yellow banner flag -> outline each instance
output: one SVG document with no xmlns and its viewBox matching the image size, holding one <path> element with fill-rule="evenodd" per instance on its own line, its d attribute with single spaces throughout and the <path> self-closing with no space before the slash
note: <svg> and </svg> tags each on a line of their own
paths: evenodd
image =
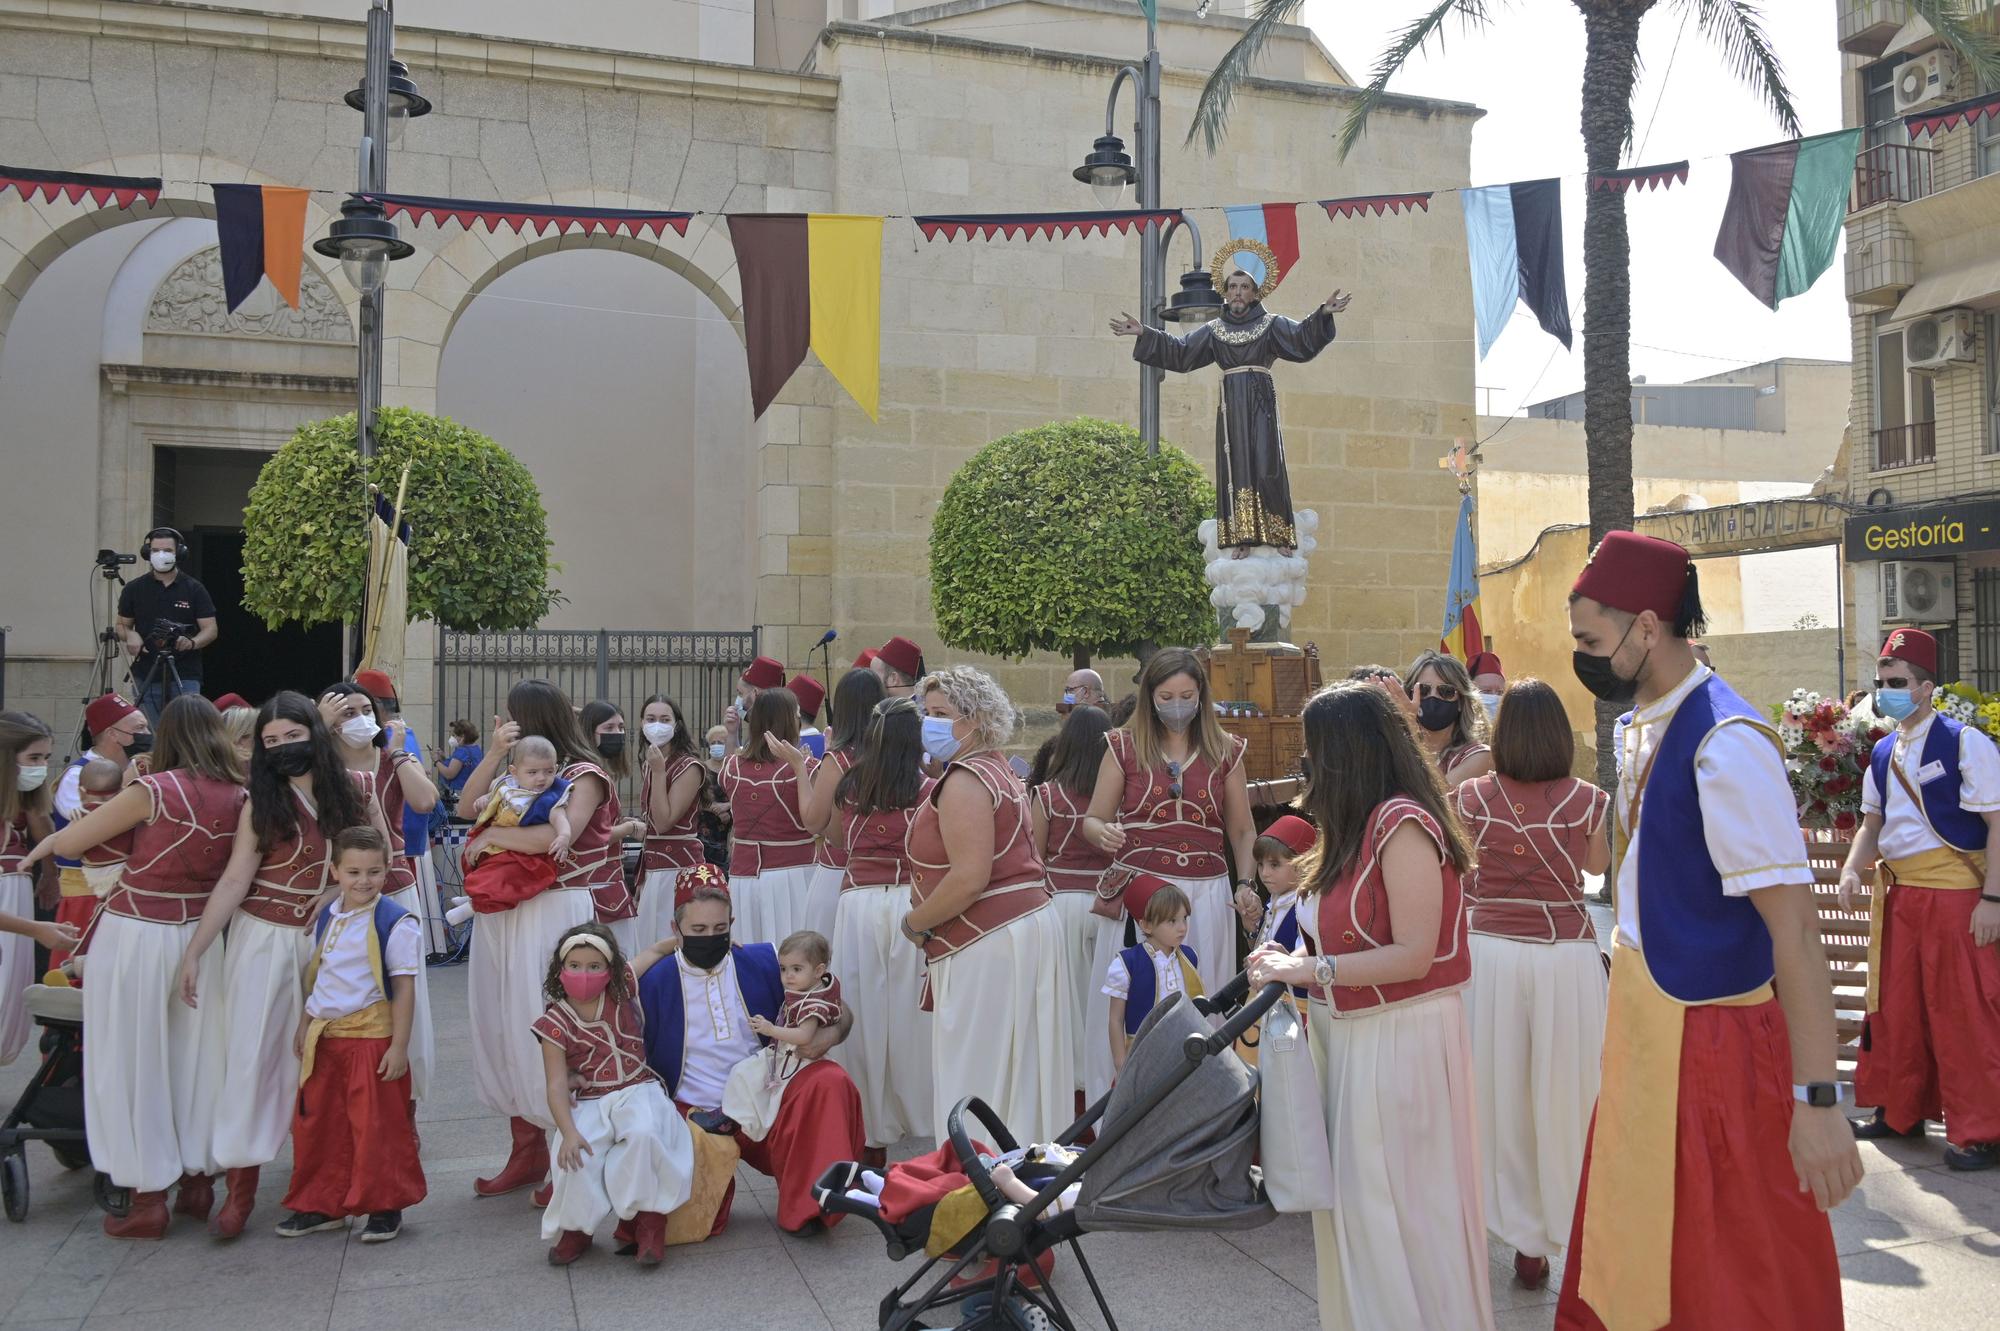
<svg viewBox="0 0 2000 1331">
<path fill-rule="evenodd" d="M 807 218 L 811 349 L 873 421 L 879 415 L 882 217 L 876 216 L 809 214 Z"/>
</svg>

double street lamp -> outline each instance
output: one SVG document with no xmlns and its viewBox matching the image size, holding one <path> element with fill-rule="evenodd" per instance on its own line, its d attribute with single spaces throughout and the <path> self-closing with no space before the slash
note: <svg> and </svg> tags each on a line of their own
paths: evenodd
<svg viewBox="0 0 2000 1331">
<path fill-rule="evenodd" d="M 1156 44 L 1156 18 L 1149 12 L 1146 19 L 1147 51 L 1142 65 L 1122 67 L 1116 74 L 1106 103 L 1105 128 L 1072 176 L 1091 187 L 1101 208 L 1117 208 L 1128 185 L 1136 187 L 1138 208 L 1155 211 L 1161 207 L 1161 60 Z M 1200 233 L 1191 219 L 1183 218 L 1165 229 L 1150 225 L 1141 228 L 1140 319 L 1155 328 L 1161 319 L 1198 324 L 1215 316 L 1222 306 L 1211 276 L 1203 267 Z M 1162 369 L 1142 364 L 1139 429 L 1149 454 L 1158 452 Z M 1167 246 L 1174 229 L 1183 225 L 1190 231 L 1195 266 L 1181 278 L 1181 290 L 1170 299 L 1165 298 Z M 1134 162 L 1114 128 L 1119 89 L 1128 79 L 1133 83 L 1137 105 L 1135 143 L 1139 161 Z"/>
</svg>

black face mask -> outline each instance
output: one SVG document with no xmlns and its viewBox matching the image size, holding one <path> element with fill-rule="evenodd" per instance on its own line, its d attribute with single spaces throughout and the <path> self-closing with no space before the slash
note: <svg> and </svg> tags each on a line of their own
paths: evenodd
<svg viewBox="0 0 2000 1331">
<path fill-rule="evenodd" d="M 128 758 L 150 753 L 153 747 L 154 737 L 151 732 L 142 732 L 127 739 L 123 745 Z"/>
<path fill-rule="evenodd" d="M 683 936 L 680 949 L 690 965 L 699 970 L 711 970 L 720 965 L 729 955 L 730 947 L 729 933 L 725 933 L 696 936 Z"/>
<path fill-rule="evenodd" d="M 1623 704 L 1635 701 L 1638 682 L 1637 673 L 1630 679 L 1620 676 L 1613 667 L 1612 661 L 1636 624 L 1636 619 L 1609 654 L 1598 656 L 1579 651 L 1573 652 L 1573 670 L 1579 682 L 1596 697 L 1607 702 Z M 1641 671 L 1650 653 L 1649 648 L 1640 665 Z"/>
<path fill-rule="evenodd" d="M 1419 724 L 1425 731 L 1438 732 L 1449 730 L 1457 724 L 1460 716 L 1460 702 L 1435 696 L 1430 696 L 1423 699 L 1419 706 L 1418 717 Z"/>
<path fill-rule="evenodd" d="M 263 750 L 266 760 L 273 770 L 281 776 L 288 778 L 304 775 L 312 769 L 314 762 L 314 745 L 310 739 L 276 745 L 266 746 Z"/>
<path fill-rule="evenodd" d="M 596 737 L 596 745 L 601 755 L 607 758 L 616 758 L 624 752 L 626 737 L 622 732 L 602 734 Z"/>
</svg>

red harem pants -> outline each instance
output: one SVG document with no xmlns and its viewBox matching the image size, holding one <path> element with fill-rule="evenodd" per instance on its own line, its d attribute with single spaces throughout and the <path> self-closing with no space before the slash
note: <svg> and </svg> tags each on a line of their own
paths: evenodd
<svg viewBox="0 0 2000 1331">
<path fill-rule="evenodd" d="M 1878 1011 L 1868 1017 L 1857 1067 L 1856 1093 L 1859 1104 L 1880 1106 L 1886 1122 L 1905 1132 L 1921 1120 L 1943 1118 L 1950 1143 L 1957 1146 L 2000 1140 L 2000 948 L 1974 946 L 1970 931 L 1971 915 L 1979 903 L 1980 892 L 1897 884 L 1889 887 L 1884 907 Z"/>
<path fill-rule="evenodd" d="M 805 1064 L 787 1084 L 776 1121 L 761 1143 L 737 1134 L 743 1162 L 778 1182 L 777 1226 L 788 1232 L 798 1232 L 812 1220 L 823 1219 L 829 1228 L 843 1217 L 836 1215 L 822 1217 L 811 1190 L 831 1164 L 858 1159 L 865 1145 L 860 1095 L 845 1070 L 828 1058 Z M 732 1213 L 734 1182 L 717 1213 L 712 1235 L 725 1231 Z"/>
<path fill-rule="evenodd" d="M 427 1190 L 420 1160 L 409 1074 L 385 1083 L 376 1071 L 390 1039 L 322 1037 L 315 1048 L 312 1077 L 300 1086 L 292 1127 L 294 1168 L 284 1205 L 288 1210 L 340 1217 L 406 1209 L 424 1200 Z"/>
<path fill-rule="evenodd" d="M 1781 1006 L 1774 1000 L 1751 1007 L 1695 1006 L 1686 1010 L 1678 1096 L 1670 1321 L 1662 1331 L 1838 1331 L 1843 1325 L 1840 1276 L 1829 1219 L 1799 1187 L 1788 1149 L 1793 1103 L 1790 1045 Z M 1557 1331 L 1603 1331 L 1603 1324 L 1579 1295 L 1590 1162 L 1588 1143 L 1555 1326 Z"/>
<path fill-rule="evenodd" d="M 87 934 L 101 903 L 94 894 L 76 895 L 65 894 L 60 899 L 54 914 L 54 920 L 59 923 L 67 923 L 76 927 L 80 934 Z M 49 963 L 51 967 L 57 967 L 74 954 L 70 951 L 51 949 Z"/>
</svg>

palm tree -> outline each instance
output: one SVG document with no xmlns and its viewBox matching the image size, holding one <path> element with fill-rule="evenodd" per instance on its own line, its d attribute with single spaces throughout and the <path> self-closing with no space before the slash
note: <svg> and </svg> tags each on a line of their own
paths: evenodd
<svg viewBox="0 0 2000 1331">
<path fill-rule="evenodd" d="M 1800 134 L 1798 118 L 1779 58 L 1764 31 L 1760 7 L 1748 0 L 1569 0 L 1585 20 L 1586 46 L 1580 119 L 1589 173 L 1614 172 L 1633 140 L 1632 98 L 1638 74 L 1638 39 L 1642 22 L 1656 7 L 1680 13 L 1714 43 L 1726 69 L 1758 94 L 1785 136 Z M 1634 509 L 1629 353 L 1631 312 L 1629 239 L 1622 191 L 1587 190 L 1584 237 L 1584 388 L 1589 530 L 1593 546 L 1610 529 L 1630 528 Z M 1491 0 L 1441 0 L 1394 34 L 1339 131 L 1338 144 L 1343 161 L 1366 129 L 1368 119 L 1407 60 L 1435 40 L 1442 46 L 1444 25 L 1455 16 L 1468 31 L 1492 22 Z M 1295 20 L 1305 0 L 1258 0 L 1252 22 L 1211 73 L 1201 95 L 1187 141 L 1200 136 L 1211 153 L 1221 145 L 1235 92 L 1250 74 L 1274 29 Z M 1985 87 L 2000 87 L 2000 43 L 1969 20 L 1965 0 L 1907 0 L 1907 11 L 1926 20 L 1942 40 L 1960 54 Z M 1599 706 L 1599 777 L 1611 776 L 1609 735 L 1616 708 Z"/>
</svg>

